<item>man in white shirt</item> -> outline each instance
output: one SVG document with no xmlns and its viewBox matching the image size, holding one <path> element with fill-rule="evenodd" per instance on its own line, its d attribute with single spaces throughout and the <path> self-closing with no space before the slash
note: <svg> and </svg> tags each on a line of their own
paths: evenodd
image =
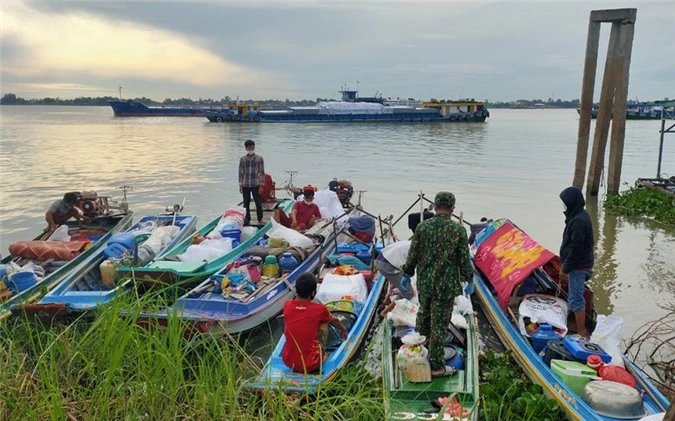
<svg viewBox="0 0 675 421">
<path fill-rule="evenodd" d="M 412 299 L 415 294 L 414 290 L 410 282 L 410 278 L 406 276 L 404 281 L 404 276 L 402 268 L 406 262 L 411 243 L 409 240 L 395 242 L 383 248 L 377 259 L 377 264 L 379 272 L 383 274 L 390 284 L 390 292 L 397 288 L 398 292 L 397 295 L 403 298 Z"/>
</svg>

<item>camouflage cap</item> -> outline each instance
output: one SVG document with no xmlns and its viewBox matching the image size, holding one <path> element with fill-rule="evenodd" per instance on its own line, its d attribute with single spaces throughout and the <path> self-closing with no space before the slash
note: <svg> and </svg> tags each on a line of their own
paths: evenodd
<svg viewBox="0 0 675 421">
<path fill-rule="evenodd" d="M 435 197 L 434 204 L 438 206 L 453 207 L 454 207 L 455 203 L 455 197 L 452 193 L 443 191 L 438 193 Z"/>
</svg>

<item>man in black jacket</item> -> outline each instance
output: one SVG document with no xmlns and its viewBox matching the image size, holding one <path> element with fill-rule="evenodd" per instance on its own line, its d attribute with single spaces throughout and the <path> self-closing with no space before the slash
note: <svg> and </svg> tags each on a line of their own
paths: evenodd
<svg viewBox="0 0 675 421">
<path fill-rule="evenodd" d="M 559 194 L 564 205 L 565 225 L 560 252 L 562 276 L 567 276 L 569 281 L 568 296 L 569 309 L 574 312 L 577 333 L 588 340 L 585 323 L 585 302 L 584 297 L 585 283 L 592 275 L 592 269 L 594 264 L 593 245 L 593 234 L 590 216 L 584 208 L 585 202 L 582 191 L 575 187 L 568 187 Z"/>
</svg>

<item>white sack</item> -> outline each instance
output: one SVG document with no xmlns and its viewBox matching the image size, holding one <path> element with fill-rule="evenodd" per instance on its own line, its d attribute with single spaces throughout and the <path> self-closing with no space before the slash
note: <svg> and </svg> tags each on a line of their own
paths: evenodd
<svg viewBox="0 0 675 421">
<path fill-rule="evenodd" d="M 352 297 L 354 304 L 354 313 L 358 315 L 365 302 L 368 292 L 364 276 L 360 274 L 346 276 L 346 275 L 327 274 L 319 286 L 316 295 L 316 299 L 324 304 L 332 301 L 339 300 L 346 296 Z"/>
<path fill-rule="evenodd" d="M 518 323 L 520 331 L 523 335 L 529 337 L 524 324 L 524 318 L 529 317 L 532 323 L 542 324 L 546 323 L 555 328 L 562 330 L 561 336 L 565 336 L 567 332 L 567 323 L 568 305 L 566 301 L 554 296 L 539 294 L 528 294 L 523 299 L 519 307 Z"/>
<path fill-rule="evenodd" d="M 611 364 L 624 367 L 623 355 L 620 349 L 620 343 L 622 334 L 623 320 L 619 317 L 613 316 L 597 315 L 597 325 L 591 337 L 591 342 L 595 343 L 601 346 L 606 352 L 612 356 Z"/>
<path fill-rule="evenodd" d="M 282 238 L 288 241 L 289 245 L 292 246 L 306 248 L 313 246 L 313 241 L 297 231 L 283 226 L 272 219 L 271 222 L 273 227 L 268 231 L 267 236 L 270 237 Z"/>
<path fill-rule="evenodd" d="M 66 225 L 61 225 L 51 234 L 47 241 L 56 241 L 69 242 L 71 238 L 68 233 L 68 226 Z"/>
<path fill-rule="evenodd" d="M 232 250 L 232 238 L 222 238 L 220 239 L 207 239 L 202 242 L 203 243 L 190 245 L 184 253 L 177 256 L 182 262 L 209 262 L 215 260 L 228 253 Z"/>
</svg>

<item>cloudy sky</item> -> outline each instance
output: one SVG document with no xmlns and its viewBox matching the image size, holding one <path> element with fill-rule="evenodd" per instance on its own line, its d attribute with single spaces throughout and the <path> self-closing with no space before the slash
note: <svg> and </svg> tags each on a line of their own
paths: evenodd
<svg viewBox="0 0 675 421">
<path fill-rule="evenodd" d="M 318 1 L 262 2 L 168 1 L 25 1 L 5 0 L 0 3 L 1 53 L 0 94 L 13 93 L 26 98 L 118 95 L 117 86 L 123 86 L 123 97 L 178 98 L 221 98 L 225 96 L 260 99 L 336 97 L 340 86 L 358 87 L 364 97 L 379 92 L 386 97 L 443 98 L 473 97 L 495 101 L 525 98 L 579 98 L 589 12 L 593 10 L 635 6 L 638 10 L 630 77 L 629 98 L 656 99 L 675 95 L 675 1 L 591 2 L 506 2 Z M 602 32 L 598 79 L 601 75 L 610 25 L 604 24 Z"/>
</svg>

